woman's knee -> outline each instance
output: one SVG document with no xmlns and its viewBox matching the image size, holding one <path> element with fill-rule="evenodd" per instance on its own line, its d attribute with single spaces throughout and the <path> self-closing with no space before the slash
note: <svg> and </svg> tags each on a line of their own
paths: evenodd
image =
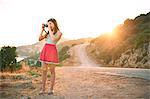
<svg viewBox="0 0 150 99">
<path fill-rule="evenodd" d="M 55 66 L 51 66 L 50 69 L 51 74 L 54 75 L 55 75 Z"/>
<path fill-rule="evenodd" d="M 48 67 L 46 63 L 44 63 L 42 67 L 43 72 L 44 71 L 47 71 Z"/>
</svg>

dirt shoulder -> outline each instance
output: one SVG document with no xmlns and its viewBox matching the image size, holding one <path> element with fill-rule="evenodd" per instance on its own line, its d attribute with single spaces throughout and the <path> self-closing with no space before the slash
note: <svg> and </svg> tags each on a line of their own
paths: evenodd
<svg viewBox="0 0 150 99">
<path fill-rule="evenodd" d="M 125 77 L 117 75 L 106 74 L 105 72 L 100 72 L 100 71 L 96 69 L 84 68 L 77 68 L 63 67 L 60 67 L 56 68 L 56 81 L 54 89 L 55 90 L 55 94 L 49 97 L 46 93 L 44 96 L 39 96 L 38 93 L 40 89 L 41 81 L 41 76 L 36 77 L 27 75 L 28 74 L 24 75 L 17 76 L 18 78 L 14 77 L 3 80 L 0 84 L 0 96 L 4 99 L 12 99 L 12 97 L 19 98 L 19 97 L 23 97 L 26 99 L 30 97 L 32 99 L 50 99 L 48 98 L 55 99 L 102 99 L 100 98 L 109 99 L 134 99 L 141 98 L 148 99 L 149 96 L 150 98 L 149 88 L 150 90 L 150 81 L 148 80 L 143 79 L 139 78 Z M 50 78 L 48 78 L 47 87 L 47 89 L 50 83 Z"/>
</svg>

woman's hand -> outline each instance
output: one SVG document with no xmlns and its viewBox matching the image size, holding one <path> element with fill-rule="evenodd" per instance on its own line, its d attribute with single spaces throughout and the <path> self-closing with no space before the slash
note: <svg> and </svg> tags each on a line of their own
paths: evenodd
<svg viewBox="0 0 150 99">
<path fill-rule="evenodd" d="M 42 24 L 42 28 L 41 33 L 39 37 L 39 41 L 43 40 L 47 35 L 48 34 L 42 35 L 43 33 L 44 30 L 45 32 L 44 28 L 44 24 Z"/>
<path fill-rule="evenodd" d="M 44 31 L 44 24 L 42 24 L 42 31 Z"/>
<path fill-rule="evenodd" d="M 53 32 L 50 28 L 49 30 L 49 33 L 52 34 L 53 34 Z"/>
<path fill-rule="evenodd" d="M 55 37 L 52 31 L 50 34 L 50 38 L 51 36 L 52 41 L 57 41 L 61 38 L 62 34 L 60 31 L 57 31 L 57 36 Z"/>
</svg>

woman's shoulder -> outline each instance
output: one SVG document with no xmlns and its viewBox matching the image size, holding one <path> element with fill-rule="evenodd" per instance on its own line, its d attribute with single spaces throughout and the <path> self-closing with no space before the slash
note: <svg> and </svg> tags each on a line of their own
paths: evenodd
<svg viewBox="0 0 150 99">
<path fill-rule="evenodd" d="M 59 29 L 57 32 L 57 34 L 63 35 L 62 34 L 62 33 Z"/>
</svg>

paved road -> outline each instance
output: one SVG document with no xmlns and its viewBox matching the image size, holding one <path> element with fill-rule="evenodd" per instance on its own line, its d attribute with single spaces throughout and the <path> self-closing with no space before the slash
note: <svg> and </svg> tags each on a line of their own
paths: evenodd
<svg viewBox="0 0 150 99">
<path fill-rule="evenodd" d="M 81 63 L 81 67 L 86 67 L 84 66 L 89 67 L 98 67 L 98 64 L 97 64 L 92 60 L 89 58 L 86 52 L 86 47 L 88 44 L 89 43 L 86 44 L 76 45 L 75 48 L 76 57 L 77 55 Z"/>
<path fill-rule="evenodd" d="M 100 73 L 101 72 L 104 72 L 108 74 L 117 75 L 125 76 L 130 77 L 136 77 L 150 80 L 150 69 L 144 69 L 128 68 L 123 68 L 107 67 L 101 67 L 99 66 L 101 65 L 97 64 L 90 59 L 87 55 L 86 50 L 86 46 L 89 44 L 87 43 L 88 44 L 84 44 L 78 45 L 76 47 L 76 52 L 75 52 L 77 55 L 81 63 L 81 66 L 77 67 L 71 67 L 74 68 L 85 68 L 98 69 Z"/>
</svg>

